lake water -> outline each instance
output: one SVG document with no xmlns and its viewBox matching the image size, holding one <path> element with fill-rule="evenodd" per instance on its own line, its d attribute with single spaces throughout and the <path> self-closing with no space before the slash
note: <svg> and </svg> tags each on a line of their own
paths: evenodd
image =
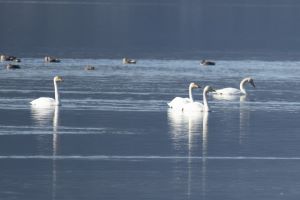
<svg viewBox="0 0 300 200">
<path fill-rule="evenodd" d="M 122 65 L 121 60 L 115 59 L 63 59 L 61 63 L 45 64 L 42 59 L 28 58 L 22 60 L 20 71 L 0 69 L 0 199 L 20 199 L 24 200 L 41 199 L 45 200 L 104 199 L 171 199 L 207 199 L 212 200 L 231 199 L 297 199 L 300 195 L 300 144 L 299 124 L 300 112 L 300 73 L 299 68 L 300 62 L 243 60 L 239 61 L 219 60 L 215 66 L 200 66 L 198 60 L 138 60 L 137 65 Z M 203 87 L 208 84 L 215 88 L 230 87 L 238 87 L 241 79 L 248 76 L 253 77 L 257 88 L 248 87 L 249 96 L 230 99 L 217 99 L 210 95 L 208 100 L 213 112 L 188 115 L 174 112 L 167 107 L 167 102 L 178 96 L 187 96 L 189 83 L 193 81 L 198 83 Z M 41 96 L 53 96 L 53 84 L 52 80 L 54 75 L 61 75 L 64 80 L 59 87 L 63 104 L 60 108 L 47 109 L 30 108 L 30 101 Z M 195 99 L 202 100 L 202 88 L 194 91 Z M 96 71 L 84 71 L 86 65 L 96 66 Z"/>
<path fill-rule="evenodd" d="M 200 54 L 204 58 L 211 57 L 219 60 L 230 57 L 246 58 L 259 57 L 263 59 L 273 57 L 282 59 L 300 57 L 300 43 L 299 39 L 300 31 L 299 23 L 300 19 L 300 2 L 296 0 L 226 0 L 171 0 L 55 0 L 0 0 L 0 45 L 0 53 L 5 53 L 15 55 L 19 57 L 42 57 L 49 54 L 61 57 L 80 58 L 116 58 L 126 56 L 130 57 L 155 58 L 198 59 Z"/>
</svg>

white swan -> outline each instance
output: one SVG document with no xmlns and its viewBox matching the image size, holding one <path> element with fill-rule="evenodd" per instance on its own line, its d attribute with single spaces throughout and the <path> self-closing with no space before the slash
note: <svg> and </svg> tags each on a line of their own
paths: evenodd
<svg viewBox="0 0 300 200">
<path fill-rule="evenodd" d="M 175 109 L 182 109 L 183 107 L 183 105 L 188 103 L 193 102 L 193 100 L 192 89 L 201 87 L 195 83 L 191 82 L 193 83 L 190 83 L 189 88 L 189 98 L 176 97 L 170 102 L 168 104 L 169 107 Z"/>
<path fill-rule="evenodd" d="M 60 98 L 58 90 L 57 82 L 59 82 L 63 81 L 61 77 L 59 76 L 55 76 L 53 80 L 54 84 L 55 95 L 55 99 L 47 97 L 41 97 L 30 102 L 33 106 L 43 107 L 54 106 L 59 106 L 61 105 Z"/>
<path fill-rule="evenodd" d="M 245 100 L 247 96 L 248 95 L 220 95 L 216 93 L 215 93 L 211 95 L 213 96 L 212 97 L 217 100 L 233 101 L 245 101 Z"/>
<path fill-rule="evenodd" d="M 210 110 L 209 106 L 208 105 L 207 98 L 207 94 L 210 92 L 214 92 L 215 90 L 210 86 L 206 86 L 203 91 L 203 103 L 197 102 L 191 102 L 183 106 L 182 111 L 187 112 L 198 112 L 196 111 L 205 112 L 209 112 Z"/>
<path fill-rule="evenodd" d="M 220 95 L 240 95 L 244 94 L 246 95 L 247 93 L 245 87 L 246 84 L 249 83 L 255 88 L 254 80 L 252 78 L 248 77 L 246 78 L 244 78 L 240 83 L 240 89 L 234 88 L 226 88 L 215 90 L 217 91 L 213 93 L 215 94 Z"/>
</svg>

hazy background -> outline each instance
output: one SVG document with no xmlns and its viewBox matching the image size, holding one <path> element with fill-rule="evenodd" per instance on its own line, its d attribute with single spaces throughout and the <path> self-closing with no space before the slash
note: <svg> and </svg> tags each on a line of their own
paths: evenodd
<svg viewBox="0 0 300 200">
<path fill-rule="evenodd" d="M 0 0 L 0 53 L 14 54 L 25 57 L 36 57 L 48 54 L 64 57 L 116 58 L 126 56 L 140 58 L 200 58 L 205 57 L 216 58 L 248 58 L 259 57 L 279 59 L 288 58 L 297 59 L 300 54 L 300 29 L 299 25 L 300 17 L 300 1 L 292 0 L 85 0 L 51 0 L 47 1 L 11 0 Z"/>
</svg>

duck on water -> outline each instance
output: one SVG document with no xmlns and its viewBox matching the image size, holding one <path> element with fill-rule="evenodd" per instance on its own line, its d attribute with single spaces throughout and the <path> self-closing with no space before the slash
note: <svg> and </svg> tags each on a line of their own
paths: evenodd
<svg viewBox="0 0 300 200">
<path fill-rule="evenodd" d="M 200 64 L 203 65 L 215 65 L 215 62 L 209 60 L 205 60 L 205 59 L 201 61 Z"/>
<path fill-rule="evenodd" d="M 49 56 L 45 56 L 44 59 L 45 62 L 57 63 L 61 62 L 59 61 L 61 60 L 55 57 Z"/>
<path fill-rule="evenodd" d="M 21 62 L 21 59 L 20 59 L 15 56 L 1 54 L 0 56 L 0 60 L 1 62 L 8 61 Z"/>
<path fill-rule="evenodd" d="M 122 64 L 136 64 L 136 60 L 135 59 L 125 58 L 127 57 L 123 58 L 122 62 L 124 63 Z"/>
</svg>

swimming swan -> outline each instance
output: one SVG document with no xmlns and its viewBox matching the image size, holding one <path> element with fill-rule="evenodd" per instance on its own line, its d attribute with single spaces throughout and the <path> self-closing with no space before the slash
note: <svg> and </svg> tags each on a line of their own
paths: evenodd
<svg viewBox="0 0 300 200">
<path fill-rule="evenodd" d="M 197 102 L 192 102 L 184 105 L 182 109 L 182 111 L 189 112 L 198 112 L 196 111 L 205 112 L 209 112 L 210 110 L 209 106 L 208 105 L 207 98 L 207 94 L 210 92 L 214 92 L 215 90 L 210 86 L 206 86 L 203 91 L 203 103 Z"/>
<path fill-rule="evenodd" d="M 255 88 L 254 80 L 252 78 L 248 77 L 246 78 L 244 78 L 240 83 L 240 89 L 234 88 L 226 88 L 215 90 L 217 91 L 213 93 L 215 94 L 220 95 L 239 95 L 244 94 L 246 95 L 247 93 L 245 87 L 246 84 L 249 83 Z"/>
<path fill-rule="evenodd" d="M 57 85 L 57 81 L 58 82 L 64 81 L 61 79 L 63 78 L 59 76 L 55 76 L 53 80 L 54 84 L 55 95 L 55 99 L 47 97 L 41 97 L 30 102 L 33 106 L 47 107 L 48 106 L 59 106 L 61 105 L 60 98 Z"/>
<path fill-rule="evenodd" d="M 193 83 L 190 83 L 189 88 L 189 98 L 175 97 L 172 101 L 168 103 L 168 106 L 173 109 L 182 109 L 184 104 L 186 104 L 192 102 L 193 102 L 193 100 L 192 89 L 201 87 L 195 83 L 191 82 Z"/>
</svg>

